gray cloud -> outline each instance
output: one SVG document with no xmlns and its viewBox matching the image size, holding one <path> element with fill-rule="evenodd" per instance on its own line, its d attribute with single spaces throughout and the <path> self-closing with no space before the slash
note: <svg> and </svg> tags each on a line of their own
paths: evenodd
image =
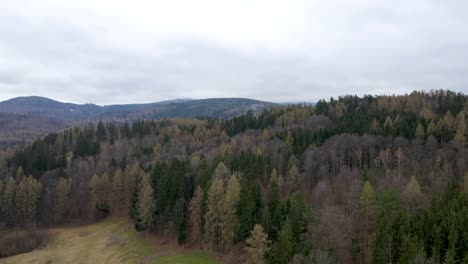
<svg viewBox="0 0 468 264">
<path fill-rule="evenodd" d="M 274 101 L 314 101 L 321 98 L 346 94 L 402 93 L 422 89 L 450 89 L 468 92 L 468 78 L 466 64 L 468 53 L 468 4 L 462 1 L 378 1 L 339 1 L 318 1 L 317 5 L 296 9 L 279 17 L 270 18 L 270 22 L 283 21 L 289 28 L 271 28 L 267 25 L 251 32 L 244 28 L 229 28 L 224 33 L 222 27 L 199 31 L 181 30 L 168 35 L 160 24 L 158 32 L 132 30 L 129 17 L 121 17 L 121 21 L 109 18 L 96 9 L 63 9 L 50 7 L 43 10 L 22 12 L 21 3 L 11 3 L 5 8 L 0 8 L 0 100 L 22 95 L 40 95 L 66 101 L 105 104 L 160 101 L 173 98 L 246 97 Z M 177 28 L 187 26 L 191 21 L 181 21 Z M 287 24 L 298 17 L 300 22 Z M 236 38 L 229 39 L 231 31 Z M 149 25 L 139 24 L 143 29 Z"/>
</svg>

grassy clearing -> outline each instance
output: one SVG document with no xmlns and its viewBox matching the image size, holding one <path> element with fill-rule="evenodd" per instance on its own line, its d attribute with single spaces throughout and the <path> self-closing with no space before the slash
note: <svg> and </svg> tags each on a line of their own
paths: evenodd
<svg viewBox="0 0 468 264">
<path fill-rule="evenodd" d="M 219 263 L 203 252 L 197 251 L 187 251 L 176 245 L 159 240 L 153 236 L 135 232 L 132 225 L 125 220 L 120 220 L 112 219 L 97 224 L 79 227 L 67 228 L 55 228 L 50 230 L 51 240 L 46 247 L 27 253 L 7 258 L 0 259 L 0 264 L 30 264 L 79 263 L 107 263 L 170 264 L 214 264 Z"/>
<path fill-rule="evenodd" d="M 202 252 L 187 252 L 178 255 L 172 256 L 168 256 L 156 258 L 152 263 L 155 264 L 216 264 L 217 262 L 215 261 L 209 256 Z"/>
</svg>

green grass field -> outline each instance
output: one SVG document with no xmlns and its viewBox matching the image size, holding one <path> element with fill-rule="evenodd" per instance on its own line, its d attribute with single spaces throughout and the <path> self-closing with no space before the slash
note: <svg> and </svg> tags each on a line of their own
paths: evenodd
<svg viewBox="0 0 468 264">
<path fill-rule="evenodd" d="M 107 263 L 170 264 L 216 264 L 221 262 L 215 260 L 215 258 L 203 252 L 194 250 L 187 250 L 179 246 L 175 243 L 168 242 L 149 234 L 139 233 L 135 232 L 131 224 L 124 220 L 118 220 L 112 219 L 97 224 L 79 227 L 67 228 L 55 228 L 50 230 L 51 240 L 46 246 L 28 253 L 18 255 L 7 258 L 0 259 L 0 264 L 27 264 L 84 263 L 88 264 L 93 263 Z"/>
</svg>

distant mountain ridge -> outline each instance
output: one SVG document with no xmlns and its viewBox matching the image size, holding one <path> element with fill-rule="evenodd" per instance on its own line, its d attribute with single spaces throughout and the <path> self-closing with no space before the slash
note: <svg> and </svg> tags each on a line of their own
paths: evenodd
<svg viewBox="0 0 468 264">
<path fill-rule="evenodd" d="M 0 112 L 50 117 L 60 120 L 75 120 L 116 119 L 121 120 L 139 118 L 148 118 L 153 119 L 162 118 L 203 116 L 215 118 L 229 118 L 247 112 L 248 110 L 259 111 L 274 106 L 274 103 L 244 98 L 226 98 L 194 99 L 180 99 L 142 104 L 133 104 L 111 105 L 101 106 L 93 104 L 81 104 L 65 103 L 43 97 L 35 96 L 28 97 L 19 97 L 0 102 Z"/>
<path fill-rule="evenodd" d="M 19 142 L 31 140 L 33 135 L 41 135 L 47 132 L 52 132 L 79 123 L 101 121 L 129 121 L 137 119 L 158 119 L 163 118 L 188 117 L 231 118 L 243 114 L 248 111 L 259 112 L 277 105 L 275 103 L 243 98 L 220 98 L 198 99 L 179 99 L 143 104 L 129 104 L 100 106 L 95 104 L 82 104 L 66 103 L 39 96 L 30 96 L 26 97 L 19 97 L 0 102 L 0 122 L 3 126 L 0 130 L 0 147 L 4 141 L 13 142 Z M 38 131 L 36 134 L 31 131 Z"/>
</svg>

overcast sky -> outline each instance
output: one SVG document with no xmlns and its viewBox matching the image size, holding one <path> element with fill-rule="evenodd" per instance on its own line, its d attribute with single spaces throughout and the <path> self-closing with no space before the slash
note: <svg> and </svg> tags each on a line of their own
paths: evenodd
<svg viewBox="0 0 468 264">
<path fill-rule="evenodd" d="M 124 1 L 76 0 L 0 0 L 0 100 L 27 95 L 38 95 L 69 102 L 106 104 L 151 102 L 179 98 L 245 97 L 277 102 L 294 101 L 311 101 L 346 94 L 382 94 L 405 93 L 414 90 L 447 89 L 468 92 L 468 0 L 309 0 L 305 1 L 245 0 L 228 1 L 216 0 Z"/>
</svg>

